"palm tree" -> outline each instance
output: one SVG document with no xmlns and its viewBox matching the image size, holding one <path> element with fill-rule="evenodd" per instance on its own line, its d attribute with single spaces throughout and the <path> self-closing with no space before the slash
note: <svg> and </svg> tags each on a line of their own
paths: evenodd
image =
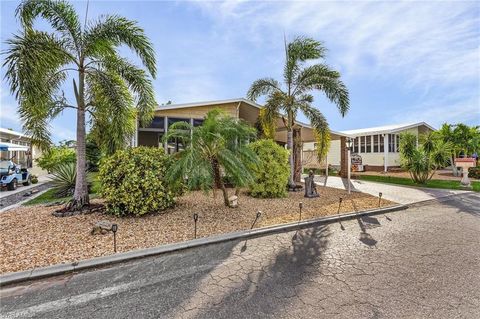
<svg viewBox="0 0 480 319">
<path fill-rule="evenodd" d="M 300 110 L 310 121 L 317 135 L 318 148 L 317 148 L 319 160 L 322 160 L 328 151 L 329 143 L 329 131 L 328 124 L 323 114 L 312 105 L 314 98 L 311 92 L 316 90 L 323 92 L 328 99 L 337 106 L 340 113 L 343 117 L 349 109 L 349 97 L 347 88 L 340 79 L 340 74 L 325 64 L 321 63 L 306 65 L 307 61 L 317 59 L 324 59 L 326 50 L 322 43 L 310 38 L 297 37 L 294 41 L 285 46 L 286 58 L 283 77 L 284 86 L 272 78 L 263 78 L 255 81 L 251 86 L 247 94 L 248 98 L 255 101 L 262 96 L 266 97 L 265 110 L 261 115 L 262 126 L 270 128 L 281 112 L 286 114 L 284 121 L 287 132 L 287 146 L 290 151 L 289 161 L 291 170 L 289 183 L 292 187 L 300 178 L 300 158 L 298 153 L 300 141 L 294 137 L 294 133 L 298 132 L 296 125 L 296 116 Z M 270 133 L 271 129 L 264 130 Z M 274 137 L 272 132 L 269 137 Z"/>
<path fill-rule="evenodd" d="M 110 151 L 125 145 L 128 136 L 134 132 L 136 115 L 142 124 L 151 120 L 155 106 L 154 92 L 150 76 L 155 77 L 156 67 L 154 51 L 151 43 L 137 23 L 116 15 L 107 15 L 88 23 L 86 17 L 83 27 L 73 6 L 65 1 L 35 0 L 25 0 L 17 7 L 16 14 L 24 30 L 6 42 L 10 47 L 3 53 L 7 55 L 4 64 L 11 91 L 19 102 L 19 111 L 25 130 L 32 135 L 33 142 L 45 148 L 50 144 L 50 134 L 47 129 L 48 122 L 67 108 L 76 109 L 76 146 L 77 154 L 76 169 L 77 175 L 73 199 L 67 206 L 68 210 L 79 211 L 89 203 L 86 174 L 86 113 L 90 113 L 94 131 L 101 131 L 100 144 Z M 138 67 L 119 55 L 118 48 L 123 45 L 133 50 L 147 68 L 148 72 Z M 70 103 L 61 90 L 71 76 L 75 103 Z M 40 17 L 50 24 L 52 32 L 41 31 L 34 29 L 33 22 Z"/>
<path fill-rule="evenodd" d="M 226 206 L 230 206 L 229 199 L 224 180 L 224 176 L 228 177 L 237 187 L 247 185 L 252 182 L 254 178 L 248 167 L 258 161 L 256 154 L 246 144 L 255 138 L 256 130 L 246 123 L 228 116 L 219 110 L 215 109 L 207 114 L 201 126 L 194 127 L 185 122 L 177 122 L 172 125 L 164 137 L 164 142 L 177 138 L 186 148 L 173 156 L 178 156 L 166 177 L 172 181 L 177 181 L 186 178 L 185 183 L 189 189 L 199 189 L 208 190 L 213 189 L 215 197 L 215 189 L 220 188 L 222 192 Z"/>
<path fill-rule="evenodd" d="M 444 167 L 448 161 L 451 153 L 452 144 L 437 138 L 432 134 L 422 137 L 423 144 L 417 146 L 417 138 L 414 134 L 406 132 L 401 134 L 400 141 L 400 151 L 402 167 L 406 169 L 415 183 L 423 184 L 432 178 L 437 169 Z"/>
</svg>

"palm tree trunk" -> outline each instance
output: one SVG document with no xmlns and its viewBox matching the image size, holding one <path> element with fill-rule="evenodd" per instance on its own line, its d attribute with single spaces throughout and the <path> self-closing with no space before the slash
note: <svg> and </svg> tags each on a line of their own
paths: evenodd
<svg viewBox="0 0 480 319">
<path fill-rule="evenodd" d="M 86 139 L 85 116 L 85 107 L 84 88 L 85 74 L 80 70 L 78 92 L 76 89 L 77 105 L 77 117 L 76 140 L 76 181 L 73 199 L 69 206 L 69 210 L 74 211 L 80 211 L 84 206 L 89 205 L 89 197 L 87 184 L 86 167 Z"/>
<path fill-rule="evenodd" d="M 228 193 L 224 184 L 221 177 L 220 168 L 217 160 L 213 160 L 212 163 L 212 167 L 214 175 L 214 180 L 215 184 L 214 186 L 214 190 L 215 192 L 215 188 L 220 188 L 222 192 L 225 206 L 230 207 L 230 205 L 228 197 Z"/>
<path fill-rule="evenodd" d="M 289 156 L 290 174 L 289 181 L 288 183 L 290 188 L 295 187 L 294 174 L 294 167 L 293 148 L 293 133 L 291 128 L 287 128 L 287 148 L 289 151 Z"/>
</svg>

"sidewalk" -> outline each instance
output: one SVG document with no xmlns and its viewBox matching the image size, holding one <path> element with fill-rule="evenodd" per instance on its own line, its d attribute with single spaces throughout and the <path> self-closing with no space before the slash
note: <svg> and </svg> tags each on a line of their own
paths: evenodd
<svg viewBox="0 0 480 319">
<path fill-rule="evenodd" d="M 45 183 L 50 181 L 51 175 L 44 175 L 38 177 L 38 183 L 36 184 L 31 184 L 28 186 L 24 186 L 20 183 L 16 190 L 10 191 L 6 190 L 6 188 L 1 190 L 0 193 L 0 199 L 3 199 L 12 195 L 29 190 L 33 188 L 35 188 Z"/>
<path fill-rule="evenodd" d="M 438 189 L 411 187 L 389 184 L 358 180 L 351 179 L 351 190 L 366 193 L 376 196 L 382 191 L 382 198 L 396 202 L 400 204 L 407 204 L 444 197 L 449 195 L 456 194 L 468 193 L 469 191 L 454 190 Z M 329 176 L 325 186 L 340 189 L 347 189 L 348 187 L 347 180 L 336 176 Z M 318 185 L 324 186 L 324 180 L 318 182 Z"/>
</svg>

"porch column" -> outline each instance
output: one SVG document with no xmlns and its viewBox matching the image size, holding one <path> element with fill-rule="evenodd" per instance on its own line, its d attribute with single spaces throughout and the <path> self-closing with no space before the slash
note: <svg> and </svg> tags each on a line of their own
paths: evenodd
<svg viewBox="0 0 480 319">
<path fill-rule="evenodd" d="M 389 140 L 389 136 L 388 134 L 384 134 L 383 136 L 384 142 L 384 172 L 386 173 L 388 170 L 388 162 Z"/>
<path fill-rule="evenodd" d="M 167 134 L 168 130 L 168 119 L 166 115 L 164 118 L 164 134 Z M 165 141 L 164 144 L 164 150 L 167 155 L 168 153 L 168 141 Z"/>
<path fill-rule="evenodd" d="M 342 136 L 340 139 L 340 165 L 340 176 L 343 178 L 347 178 L 348 172 L 348 159 L 346 147 L 346 137 Z"/>
</svg>

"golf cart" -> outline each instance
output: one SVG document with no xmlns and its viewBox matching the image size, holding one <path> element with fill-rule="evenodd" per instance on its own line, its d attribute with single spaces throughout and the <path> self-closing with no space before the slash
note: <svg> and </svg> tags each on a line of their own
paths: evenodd
<svg viewBox="0 0 480 319">
<path fill-rule="evenodd" d="M 20 182 L 25 186 L 30 185 L 31 181 L 31 176 L 29 171 L 25 168 L 21 168 L 21 166 L 16 164 L 10 160 L 0 160 L 0 178 L 1 188 L 5 187 L 9 190 L 15 190 Z"/>
<path fill-rule="evenodd" d="M 0 159 L 0 184 L 1 188 L 5 187 L 9 190 L 15 190 L 20 182 L 21 183 L 26 186 L 31 183 L 31 178 L 30 174 L 28 170 L 13 162 L 14 157 L 15 158 L 16 154 L 10 157 L 11 152 L 27 152 L 30 150 L 27 146 L 3 142 L 0 142 L 0 151 L 7 152 L 7 159 L 4 158 Z"/>
</svg>

